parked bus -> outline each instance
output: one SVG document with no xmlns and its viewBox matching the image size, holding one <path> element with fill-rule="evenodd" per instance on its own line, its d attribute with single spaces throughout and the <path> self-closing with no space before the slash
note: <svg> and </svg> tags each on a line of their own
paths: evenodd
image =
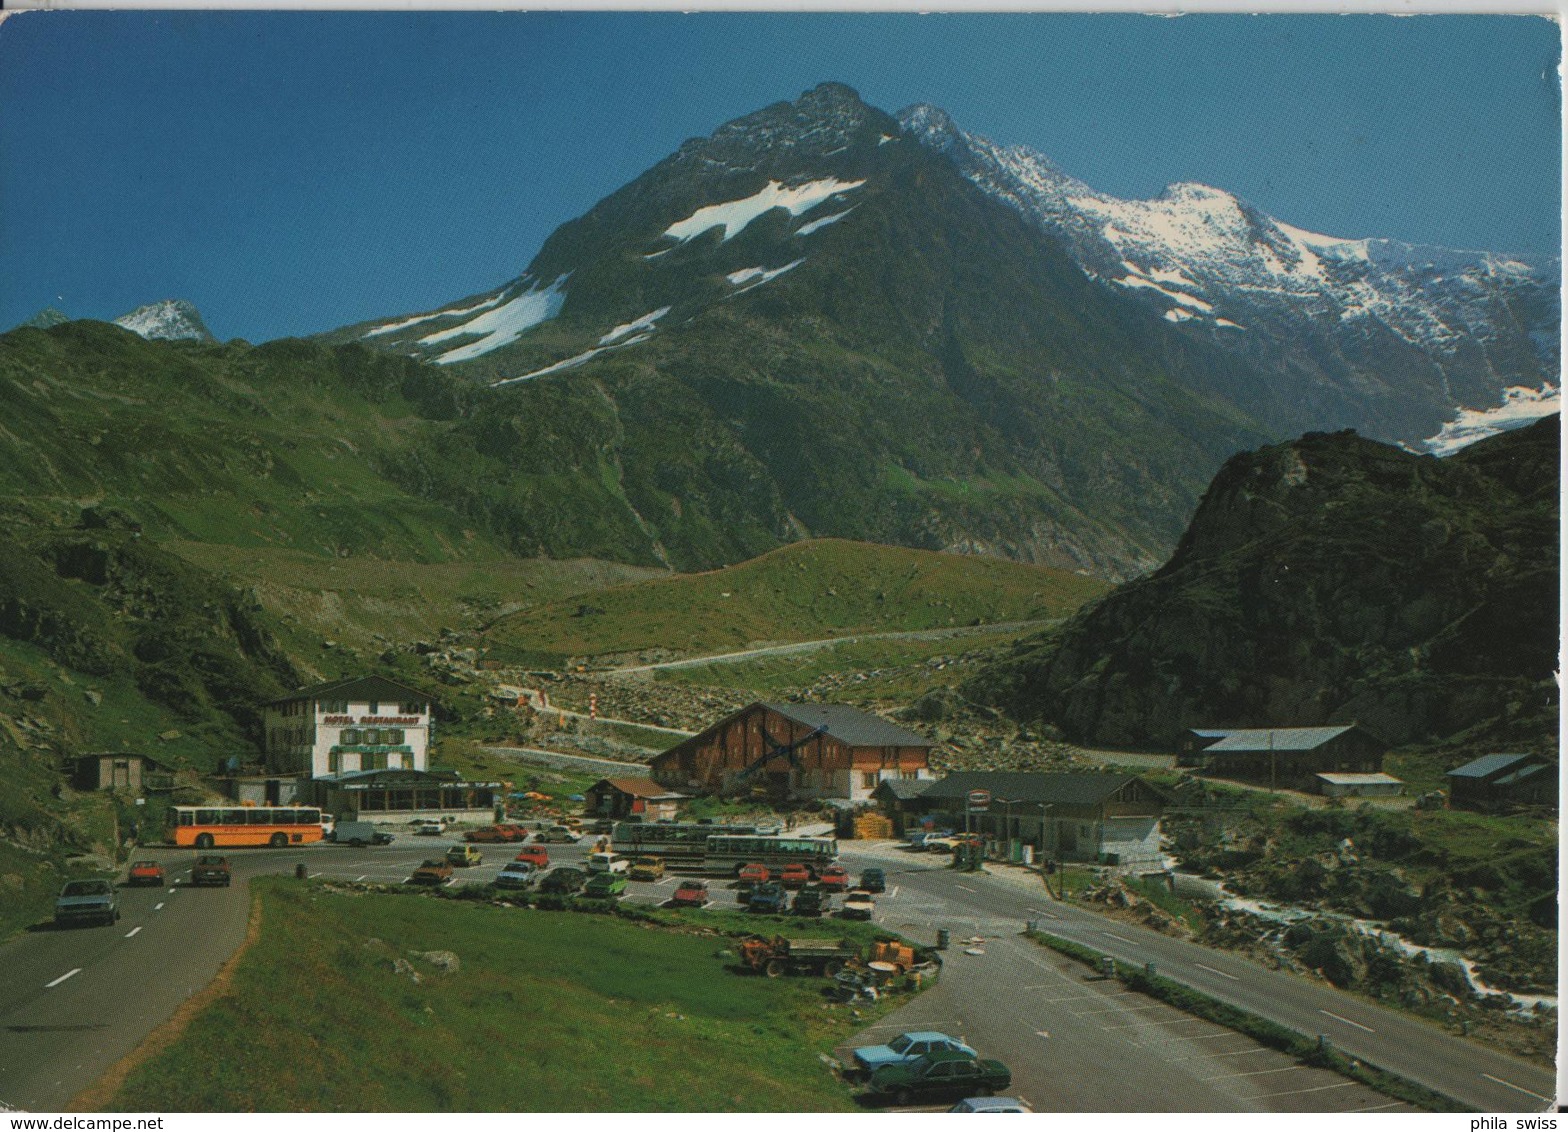
<svg viewBox="0 0 1568 1132">
<path fill-rule="evenodd" d="M 816 877 L 826 865 L 836 862 L 838 851 L 836 839 L 827 838 L 752 835 L 738 836 L 717 834 L 707 839 L 703 871 L 709 875 L 734 877 L 747 864 L 762 864 L 776 872 L 787 864 L 806 864 Z"/>
<path fill-rule="evenodd" d="M 643 823 L 635 822 L 617 822 L 611 832 L 611 843 L 614 851 L 631 856 L 657 856 L 663 859 L 668 870 L 702 871 L 707 843 L 716 834 L 753 834 L 756 827 L 748 825 L 726 825 L 662 822 Z"/>
<path fill-rule="evenodd" d="M 323 837 L 323 815 L 319 807 L 299 806 L 173 806 L 168 811 L 168 841 L 176 845 L 204 849 L 215 847 L 254 846 L 284 847 L 319 842 Z"/>
</svg>

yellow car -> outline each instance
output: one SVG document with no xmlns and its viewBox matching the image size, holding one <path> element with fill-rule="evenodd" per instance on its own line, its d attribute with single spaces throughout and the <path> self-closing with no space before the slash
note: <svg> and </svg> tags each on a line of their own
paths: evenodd
<svg viewBox="0 0 1568 1132">
<path fill-rule="evenodd" d="M 476 866 L 482 863 L 482 854 L 478 848 L 470 844 L 452 845 L 447 851 L 446 856 L 447 861 L 454 865 L 463 867 Z"/>
<path fill-rule="evenodd" d="M 639 856 L 634 861 L 629 872 L 630 880 L 655 881 L 662 879 L 665 872 L 665 865 L 662 858 L 654 856 Z"/>
</svg>

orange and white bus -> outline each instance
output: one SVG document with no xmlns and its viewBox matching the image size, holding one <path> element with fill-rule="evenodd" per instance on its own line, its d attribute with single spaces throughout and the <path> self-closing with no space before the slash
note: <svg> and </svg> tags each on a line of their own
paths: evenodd
<svg viewBox="0 0 1568 1132">
<path fill-rule="evenodd" d="M 168 840 L 175 845 L 203 849 L 219 846 L 269 846 L 277 848 L 318 842 L 324 837 L 323 815 L 319 807 L 299 806 L 230 805 L 226 806 L 173 806 L 168 809 Z"/>
</svg>

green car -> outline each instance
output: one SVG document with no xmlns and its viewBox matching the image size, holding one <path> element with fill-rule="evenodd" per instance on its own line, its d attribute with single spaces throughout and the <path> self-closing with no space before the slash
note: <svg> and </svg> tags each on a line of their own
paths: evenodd
<svg viewBox="0 0 1568 1132">
<path fill-rule="evenodd" d="M 625 892 L 628 886 L 628 882 L 624 874 L 600 872 L 595 874 L 588 880 L 582 894 L 591 898 L 610 898 L 619 896 Z"/>
<path fill-rule="evenodd" d="M 895 1104 L 907 1105 L 916 1101 L 941 1096 L 969 1097 L 1007 1090 L 1012 1081 L 1011 1074 L 1005 1065 L 993 1059 L 979 1059 L 958 1049 L 931 1052 L 909 1062 L 887 1065 L 875 1070 L 870 1077 L 870 1092 L 892 1099 Z"/>
</svg>

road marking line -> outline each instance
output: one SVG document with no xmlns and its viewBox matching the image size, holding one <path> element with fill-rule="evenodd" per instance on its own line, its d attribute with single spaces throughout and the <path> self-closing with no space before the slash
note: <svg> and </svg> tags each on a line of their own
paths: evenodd
<svg viewBox="0 0 1568 1132">
<path fill-rule="evenodd" d="M 160 902 L 155 905 L 153 911 L 162 910 L 166 904 L 164 902 Z"/>
<path fill-rule="evenodd" d="M 137 926 L 127 933 L 126 934 L 125 938 L 130 938 L 135 936 L 142 930 L 142 926 Z"/>
<path fill-rule="evenodd" d="M 1298 1095 L 1347 1087 L 1354 1087 L 1360 1082 L 1350 1081 L 1340 1083 L 1297 1090 L 1284 1091 L 1271 1094 L 1261 1094 L 1256 1099 L 1292 1095 Z"/>
<path fill-rule="evenodd" d="M 1042 999 L 1037 1001 L 1048 1003 L 1092 1002 L 1099 1002 L 1109 998 L 1138 995 L 1143 992 L 1129 991 L 1125 991 L 1102 995 L 1081 995 L 1062 998 Z M 1060 987 L 1060 983 L 1052 983 L 1033 988 L 1027 987 L 1021 989 L 1043 989 L 1049 987 Z"/>
<path fill-rule="evenodd" d="M 1085 1017 L 1102 1014 L 1111 1014 L 1168 1009 L 1164 1003 L 1156 1003 L 1148 1006 L 1136 1007 L 1122 1007 L 1106 1010 L 1076 1011 L 1072 1012 L 1074 1017 Z"/>
<path fill-rule="evenodd" d="M 969 887 L 955 882 L 955 887 L 971 893 L 978 894 L 978 890 Z"/>
<path fill-rule="evenodd" d="M 1287 1066 L 1287 1067 L 1255 1071 L 1247 1071 L 1224 1074 L 1202 1079 L 1208 1081 L 1237 1077 L 1264 1075 L 1295 1071 L 1306 1068 L 1306 1066 L 1299 1065 Z"/>
<path fill-rule="evenodd" d="M 890 898 L 896 898 L 898 892 L 899 886 L 895 885 L 892 889 L 890 893 L 888 894 Z"/>
<path fill-rule="evenodd" d="M 80 972 L 82 968 L 77 968 L 71 970 L 65 974 L 44 985 L 46 989 L 52 988 L 62 983 Z"/>
<path fill-rule="evenodd" d="M 1552 1099 L 1487 1073 L 1483 1072 L 1482 1076 L 1497 1083 L 1516 1090 L 1536 1098 L 1550 1104 Z"/>
<path fill-rule="evenodd" d="M 368 874 L 363 874 L 356 878 L 355 881 L 356 883 L 361 882 L 365 880 Z"/>
<path fill-rule="evenodd" d="M 1100 1026 L 1102 1030 L 1132 1029 L 1148 1025 L 1158 1025 L 1179 1024 L 1189 1022 L 1204 1022 L 1208 1020 L 1193 1017 L 1165 1020 L 1143 1020 L 1135 1024 L 1119 1026 Z"/>
<path fill-rule="evenodd" d="M 168 894 L 174 894 L 176 891 L 176 889 L 172 887 L 168 890 Z M 187 871 L 187 877 L 189 874 Z"/>
<path fill-rule="evenodd" d="M 1377 1032 L 1369 1027 L 1321 1008 L 1319 1012 L 1344 1023 L 1351 1025 L 1371 1034 Z"/>
<path fill-rule="evenodd" d="M 1240 981 L 1239 977 L 1213 968 L 1200 963 L 1196 963 L 1193 965 L 1210 973 L 1236 981 Z"/>
<path fill-rule="evenodd" d="M 1125 938 L 1108 931 L 1102 931 L 1102 933 L 1113 939 L 1132 945 L 1134 944 L 1134 941 Z"/>
<path fill-rule="evenodd" d="M 1392 1108 L 1408 1107 L 1405 1102 L 1392 1102 L 1387 1104 L 1341 1111 L 1348 1112 L 1369 1112 Z"/>
</svg>

